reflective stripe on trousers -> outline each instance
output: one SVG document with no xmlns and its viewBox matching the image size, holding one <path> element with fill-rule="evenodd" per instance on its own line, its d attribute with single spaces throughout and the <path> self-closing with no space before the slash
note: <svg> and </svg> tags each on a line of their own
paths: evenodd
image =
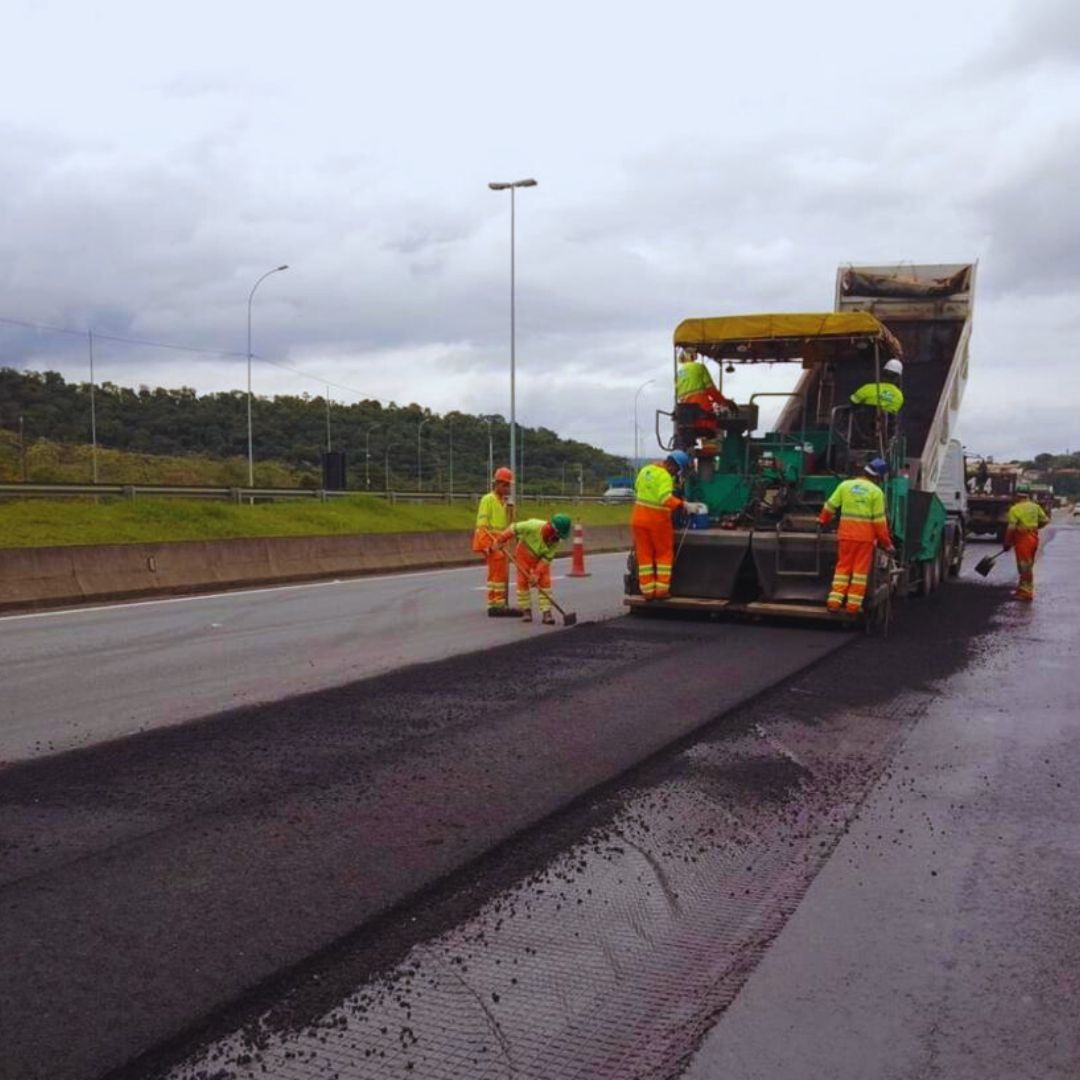
<svg viewBox="0 0 1080 1080">
<path fill-rule="evenodd" d="M 515 560 L 517 564 L 517 604 L 522 611 L 531 609 L 531 588 L 529 582 L 529 573 L 537 574 L 538 582 L 538 605 L 541 612 L 551 611 L 550 593 L 551 587 L 551 565 L 548 560 L 540 558 L 523 543 L 519 543 L 515 551 Z"/>
<path fill-rule="evenodd" d="M 673 558 L 673 531 L 670 514 L 662 511 L 647 515 L 636 513 L 631 523 L 638 571 L 639 588 L 642 595 L 647 598 L 654 597 L 660 599 L 667 597 L 670 592 Z"/>
<path fill-rule="evenodd" d="M 837 560 L 827 604 L 830 610 L 837 610 L 843 605 L 851 613 L 857 613 L 862 609 L 875 546 L 874 541 L 855 540 L 840 538 L 837 544 Z"/>
<path fill-rule="evenodd" d="M 1015 556 L 1019 579 L 1015 595 L 1022 600 L 1034 600 L 1034 580 L 1033 569 L 1038 547 L 1039 540 L 1037 531 L 1016 531 L 1013 548 Z"/>
<path fill-rule="evenodd" d="M 485 554 L 487 569 L 487 607 L 492 608 L 506 607 L 508 601 L 509 559 L 504 551 L 489 549 Z"/>
</svg>

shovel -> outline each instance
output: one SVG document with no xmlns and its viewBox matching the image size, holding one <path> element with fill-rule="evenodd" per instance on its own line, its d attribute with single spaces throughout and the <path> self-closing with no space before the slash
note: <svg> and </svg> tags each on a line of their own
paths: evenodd
<svg viewBox="0 0 1080 1080">
<path fill-rule="evenodd" d="M 577 614 L 574 612 L 568 612 L 561 607 L 550 593 L 538 586 L 537 587 L 538 592 L 546 597 L 562 618 L 564 626 L 569 627 L 575 625 L 577 621 Z M 512 561 L 522 573 L 529 575 L 531 571 L 521 565 L 512 551 L 506 551 Z"/>
<path fill-rule="evenodd" d="M 988 576 L 998 558 L 1006 553 L 1009 549 L 1004 549 L 994 555 L 985 557 L 978 562 L 974 569 L 979 574 L 984 577 Z"/>
</svg>

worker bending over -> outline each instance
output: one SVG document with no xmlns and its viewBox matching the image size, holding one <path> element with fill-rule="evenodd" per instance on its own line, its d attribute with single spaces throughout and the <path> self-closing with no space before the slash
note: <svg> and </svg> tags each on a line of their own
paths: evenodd
<svg viewBox="0 0 1080 1080">
<path fill-rule="evenodd" d="M 717 388 L 712 377 L 705 364 L 698 360 L 694 350 L 683 348 L 680 353 L 676 382 L 676 396 L 678 405 L 695 407 L 693 421 L 684 425 L 680 424 L 680 436 L 684 445 L 691 448 L 697 438 L 710 438 L 716 434 L 718 427 L 716 412 L 721 407 L 735 407 L 735 403 L 725 397 Z"/>
<path fill-rule="evenodd" d="M 858 614 L 862 608 L 876 543 L 891 554 L 895 551 L 886 522 L 884 494 L 878 484 L 889 468 L 882 458 L 876 458 L 864 467 L 864 475 L 842 481 L 824 505 L 818 520 L 826 526 L 837 512 L 841 515 L 837 535 L 837 557 L 833 580 L 827 600 L 828 611 L 837 612 L 844 606 L 849 614 Z"/>
<path fill-rule="evenodd" d="M 560 541 L 569 535 L 572 522 L 567 514 L 554 514 L 550 521 L 530 519 L 510 525 L 498 538 L 502 544 L 514 538 L 518 540 L 513 556 L 517 571 L 517 601 L 522 621 L 533 622 L 531 590 L 536 587 L 542 624 L 554 624 L 554 618 L 551 611 L 551 562 L 557 551 Z"/>
<path fill-rule="evenodd" d="M 1022 482 L 1016 485 L 1015 501 L 1008 511 L 1004 548 L 1014 550 L 1019 580 L 1014 596 L 1023 602 L 1032 602 L 1034 598 L 1034 583 L 1033 568 L 1039 544 L 1039 531 L 1049 523 L 1050 519 L 1041 506 L 1030 498 L 1030 485 Z"/>
<path fill-rule="evenodd" d="M 493 489 L 482 497 L 479 504 L 472 546 L 472 550 L 483 555 L 487 566 L 487 612 L 489 617 L 518 616 L 519 612 L 508 607 L 508 572 L 509 562 L 506 552 L 497 545 L 498 538 L 513 522 L 513 507 L 509 500 L 513 474 L 509 468 L 501 467 L 493 475 Z"/>
<path fill-rule="evenodd" d="M 646 465 L 638 472 L 635 483 L 635 504 L 631 518 L 640 592 L 646 601 L 666 599 L 670 593 L 674 551 L 673 512 L 685 504 L 675 493 L 675 480 L 690 467 L 690 456 L 682 450 L 674 450 L 664 461 Z"/>
</svg>

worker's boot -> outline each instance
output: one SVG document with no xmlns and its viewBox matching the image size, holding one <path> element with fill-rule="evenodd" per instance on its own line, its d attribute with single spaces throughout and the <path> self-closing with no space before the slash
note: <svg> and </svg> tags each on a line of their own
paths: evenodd
<svg viewBox="0 0 1080 1080">
<path fill-rule="evenodd" d="M 541 623 L 547 625 L 554 625 L 555 621 L 554 614 L 550 611 L 544 611 L 542 614 Z"/>
<path fill-rule="evenodd" d="M 521 612 L 521 621 L 526 622 L 533 622 L 533 613 L 531 609 L 526 609 Z"/>
</svg>

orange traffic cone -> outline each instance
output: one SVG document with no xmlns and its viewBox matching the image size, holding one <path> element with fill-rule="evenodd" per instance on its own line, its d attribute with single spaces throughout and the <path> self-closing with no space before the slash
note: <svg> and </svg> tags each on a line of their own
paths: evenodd
<svg viewBox="0 0 1080 1080">
<path fill-rule="evenodd" d="M 585 570 L 584 551 L 583 526 L 578 522 L 574 527 L 574 535 L 572 549 L 572 567 L 567 577 L 586 577 L 591 575 Z"/>
</svg>

